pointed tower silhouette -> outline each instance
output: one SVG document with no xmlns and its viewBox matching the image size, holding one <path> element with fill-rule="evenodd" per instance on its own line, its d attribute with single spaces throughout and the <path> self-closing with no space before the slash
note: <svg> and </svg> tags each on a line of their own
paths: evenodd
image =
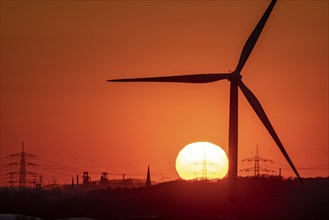
<svg viewBox="0 0 329 220">
<path fill-rule="evenodd" d="M 148 164 L 147 177 L 145 185 L 147 187 L 151 186 L 150 170 L 150 169 L 149 165 Z"/>
</svg>

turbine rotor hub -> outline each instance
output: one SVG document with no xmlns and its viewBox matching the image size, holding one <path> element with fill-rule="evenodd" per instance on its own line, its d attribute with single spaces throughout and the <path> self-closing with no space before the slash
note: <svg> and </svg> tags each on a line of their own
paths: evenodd
<svg viewBox="0 0 329 220">
<path fill-rule="evenodd" d="M 231 81 L 235 81 L 240 80 L 242 79 L 242 75 L 240 75 L 240 73 L 235 71 L 231 73 L 231 77 L 227 80 Z"/>
</svg>

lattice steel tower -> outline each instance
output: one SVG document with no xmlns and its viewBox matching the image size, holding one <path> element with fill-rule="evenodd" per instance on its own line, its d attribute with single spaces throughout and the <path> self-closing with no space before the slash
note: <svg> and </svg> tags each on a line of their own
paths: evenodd
<svg viewBox="0 0 329 220">
<path fill-rule="evenodd" d="M 20 154 L 20 167 L 19 184 L 19 190 L 21 191 L 25 191 L 26 189 L 26 170 L 25 155 L 24 146 L 24 142 L 22 142 L 22 150 Z"/>
<path fill-rule="evenodd" d="M 260 167 L 260 162 L 267 163 L 274 163 L 274 161 L 269 159 L 259 157 L 258 144 L 256 147 L 256 152 L 255 157 L 245 159 L 240 162 L 244 163 L 242 164 L 247 163 L 251 164 L 250 163 L 254 162 L 254 167 L 251 167 L 239 170 L 239 172 L 252 172 L 253 170 L 254 176 L 260 176 L 260 172 L 267 173 L 276 173 L 274 172 L 276 171 L 272 170 L 262 167 Z"/>
<path fill-rule="evenodd" d="M 206 149 L 204 149 L 204 158 L 202 162 L 202 179 L 205 180 L 208 178 L 207 167 L 208 163 L 207 165 L 206 153 Z"/>
<path fill-rule="evenodd" d="M 19 175 L 19 182 L 18 180 L 19 186 L 19 191 L 23 191 L 22 192 L 26 190 L 27 178 L 27 174 L 34 176 L 34 177 L 39 176 L 37 173 L 29 171 L 26 170 L 26 166 L 31 166 L 38 167 L 39 165 L 35 163 L 28 161 L 27 162 L 27 158 L 37 158 L 37 156 L 36 155 L 25 152 L 24 146 L 24 142 L 22 142 L 22 149 L 20 153 L 12 154 L 6 157 L 14 159 L 19 159 L 19 161 L 14 162 L 6 164 L 9 166 L 19 166 L 19 172 L 12 172 L 11 170 L 11 175 L 15 173 L 18 173 Z"/>
</svg>

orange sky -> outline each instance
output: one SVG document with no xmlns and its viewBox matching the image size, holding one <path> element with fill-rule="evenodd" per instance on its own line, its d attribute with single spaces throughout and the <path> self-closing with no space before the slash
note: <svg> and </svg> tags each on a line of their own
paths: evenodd
<svg viewBox="0 0 329 220">
<path fill-rule="evenodd" d="M 71 177 L 88 170 L 96 180 L 103 171 L 115 174 L 125 173 L 129 177 L 145 178 L 147 165 L 151 163 L 151 171 L 155 180 L 170 180 L 178 177 L 174 167 L 177 154 L 184 145 L 197 141 L 209 141 L 219 145 L 228 153 L 228 136 L 229 82 L 225 81 L 200 85 L 148 83 L 130 84 L 111 84 L 105 80 L 119 78 L 233 71 L 238 61 L 243 45 L 268 5 L 269 1 L 182 1 L 158 2 L 62 1 L 58 2 L 28 1 L 1 1 L 1 174 L 3 183 L 5 156 L 20 151 L 21 141 L 25 141 L 27 151 L 40 157 L 38 162 L 42 165 L 37 172 L 43 173 L 46 182 L 56 177 L 58 181 L 69 182 Z M 259 99 L 300 174 L 304 177 L 328 175 L 328 1 L 278 1 L 253 51 L 242 72 L 243 80 Z M 295 176 L 275 144 L 240 92 L 239 97 L 239 160 L 254 156 L 256 145 L 259 145 L 260 156 L 274 160 L 275 164 L 270 167 L 277 170 L 281 167 L 283 176 Z"/>
</svg>

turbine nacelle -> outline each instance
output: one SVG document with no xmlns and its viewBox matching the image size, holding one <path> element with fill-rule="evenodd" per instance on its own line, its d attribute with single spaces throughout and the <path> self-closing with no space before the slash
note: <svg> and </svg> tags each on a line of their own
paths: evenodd
<svg viewBox="0 0 329 220">
<path fill-rule="evenodd" d="M 242 79 L 242 75 L 239 73 L 241 72 L 233 71 L 231 74 L 230 78 L 227 80 L 231 81 L 235 81 L 240 80 Z"/>
</svg>

